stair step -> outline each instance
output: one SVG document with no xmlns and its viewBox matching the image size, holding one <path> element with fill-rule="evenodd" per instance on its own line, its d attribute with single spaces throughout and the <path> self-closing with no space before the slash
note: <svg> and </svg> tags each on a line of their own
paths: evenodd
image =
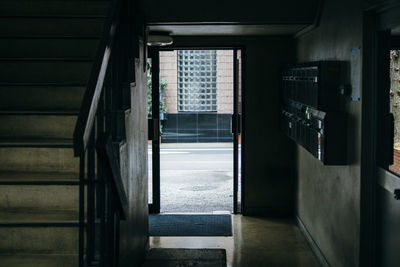
<svg viewBox="0 0 400 267">
<path fill-rule="evenodd" d="M 0 36 L 5 37 L 69 37 L 67 36 L 98 38 L 100 37 L 103 29 L 104 18 L 53 18 L 33 17 L 29 18 L 9 17 L 5 18 L 0 17 Z"/>
<path fill-rule="evenodd" d="M 79 236 L 78 231 L 78 227 L 54 226 L 55 227 L 43 226 L 18 226 L 16 227 L 0 227 L 0 254 L 23 253 L 46 253 L 73 254 L 78 252 L 78 242 Z"/>
<path fill-rule="evenodd" d="M 89 76 L 92 65 L 92 62 L 60 61 L 0 61 L 0 73 L 3 73 L 0 77 L 0 83 L 12 84 L 31 83 L 73 83 L 86 84 Z"/>
<path fill-rule="evenodd" d="M 73 143 L 72 139 L 40 139 L 36 138 L 28 139 L 14 139 L 10 138 L 8 139 L 0 139 L 0 148 L 69 148 L 73 149 Z"/>
<path fill-rule="evenodd" d="M 69 17 L 101 17 L 106 15 L 109 4 L 109 1 L 70 1 L 27 1 L 25 0 L 19 1 L 13 0 L 15 1 L 2 1 L 0 4 L 0 16 L 46 16 Z"/>
<path fill-rule="evenodd" d="M 5 138 L 20 138 L 25 139 L 32 138 L 53 139 L 51 138 L 72 139 L 77 118 L 77 114 L 71 114 L 49 115 L 45 113 L 43 114 L 33 114 L 35 115 L 27 114 L 4 114 L 0 113 L 0 139 Z M 46 95 L 41 97 L 47 97 Z"/>
<path fill-rule="evenodd" d="M 84 86 L 0 86 L 0 106 L 2 110 L 80 110 L 81 103 L 86 87 Z"/>
<path fill-rule="evenodd" d="M 66 185 L 70 184 L 70 185 L 78 183 L 78 176 L 76 173 L 50 172 L 31 172 L 9 171 L 2 171 L 0 174 L 0 185 L 11 184 L 24 184 L 28 185 L 33 184 L 45 184 Z"/>
<path fill-rule="evenodd" d="M 10 171 L 33 172 L 54 172 L 79 173 L 79 158 L 74 158 L 73 147 L 62 147 L 61 141 L 53 140 L 46 140 L 33 142 L 33 141 L 26 140 L 25 142 L 21 141 L 15 142 L 1 142 L 0 151 L 0 171 Z"/>
<path fill-rule="evenodd" d="M 82 58 L 88 60 L 93 60 L 96 52 L 99 41 L 98 39 L 75 39 L 71 38 L 61 39 L 39 39 L 31 38 L 27 39 L 19 38 L 12 38 L 8 39 L 1 39 L 0 44 L 0 58 L 19 58 L 23 59 L 38 58 Z"/>
<path fill-rule="evenodd" d="M 75 210 L 46 210 L 34 209 L 30 210 L 26 209 L 0 209 L 0 227 L 6 225 L 10 226 L 16 224 L 16 226 L 24 224 L 47 223 L 66 223 L 70 224 L 72 223 L 76 224 L 79 219 L 79 210 L 78 206 Z"/>
<path fill-rule="evenodd" d="M 0 222 L 3 222 L 2 212 L 13 214 L 19 212 L 26 215 L 29 219 L 30 214 L 41 212 L 50 213 L 53 211 L 61 211 L 65 210 L 70 211 L 75 211 L 78 216 L 79 198 L 78 186 L 74 185 L 1 185 L 0 190 Z"/>
<path fill-rule="evenodd" d="M 0 267 L 33 267 L 65 267 L 78 266 L 78 254 L 0 254 Z"/>
</svg>

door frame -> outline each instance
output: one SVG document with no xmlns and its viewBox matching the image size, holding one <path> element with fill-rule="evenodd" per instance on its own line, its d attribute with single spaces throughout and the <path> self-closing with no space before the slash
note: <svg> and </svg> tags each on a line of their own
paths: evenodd
<svg viewBox="0 0 400 267">
<path fill-rule="evenodd" d="M 363 49 L 362 53 L 363 57 L 362 117 L 362 135 L 361 158 L 360 207 L 360 239 L 359 266 L 372 267 L 377 266 L 377 214 L 376 210 L 377 204 L 377 191 L 380 184 L 382 173 L 389 172 L 382 168 L 382 164 L 388 164 L 388 154 L 383 157 L 377 155 L 378 149 L 379 128 L 381 117 L 384 112 L 384 100 L 382 97 L 389 88 L 385 88 L 387 80 L 382 75 L 382 69 L 384 62 L 380 58 L 385 49 L 387 36 L 384 32 L 395 24 L 400 25 L 400 18 L 392 15 L 399 11 L 399 4 L 394 4 L 397 11 L 393 12 L 393 4 L 384 3 L 385 4 L 374 6 L 370 9 L 365 11 L 363 17 Z"/>
<path fill-rule="evenodd" d="M 152 61 L 151 67 L 152 75 L 152 118 L 151 122 L 153 131 L 152 136 L 152 202 L 149 206 L 149 213 L 160 213 L 161 198 L 160 191 L 160 141 L 159 95 L 159 90 L 154 90 L 154 88 L 159 88 L 159 84 L 160 64 L 159 60 L 161 51 L 185 50 L 233 50 L 233 56 L 235 60 L 233 62 L 234 76 L 233 74 L 234 84 L 233 92 L 234 98 L 234 113 L 232 117 L 232 122 L 236 122 L 233 126 L 234 133 L 233 136 L 233 187 L 233 213 L 236 214 L 244 211 L 244 177 L 245 163 L 244 165 L 245 145 L 245 101 L 245 85 L 244 81 L 245 69 L 245 47 L 241 45 L 231 46 L 188 46 L 172 45 L 167 47 L 148 47 L 148 56 Z M 241 133 L 241 163 L 240 165 L 241 185 L 240 208 L 238 205 L 238 193 L 239 165 L 238 134 Z M 241 69 L 240 73 L 241 79 L 239 88 L 239 72 L 237 54 L 238 49 L 241 51 Z M 240 99 L 241 105 L 241 114 L 238 113 L 239 91 L 241 87 L 241 95 Z"/>
<path fill-rule="evenodd" d="M 159 88 L 159 50 L 148 46 L 148 56 L 151 60 L 152 86 L 152 116 L 149 122 L 151 124 L 149 128 L 152 131 L 149 138 L 152 142 L 152 184 L 152 203 L 149 204 L 149 213 L 160 213 L 160 139 L 159 102 L 159 90 L 154 88 Z"/>
</svg>

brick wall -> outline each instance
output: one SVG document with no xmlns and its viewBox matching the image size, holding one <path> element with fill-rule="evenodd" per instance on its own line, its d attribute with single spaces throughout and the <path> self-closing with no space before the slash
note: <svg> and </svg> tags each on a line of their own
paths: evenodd
<svg viewBox="0 0 400 267">
<path fill-rule="evenodd" d="M 222 113 L 233 114 L 233 50 L 218 50 L 217 53 L 217 112 Z"/>
<path fill-rule="evenodd" d="M 400 175 L 400 150 L 396 149 L 394 149 L 393 154 L 393 165 L 391 165 L 389 166 L 389 170 L 395 173 Z"/>
<path fill-rule="evenodd" d="M 165 101 L 167 113 L 177 113 L 177 55 L 177 51 L 176 50 L 172 51 L 160 51 L 160 78 L 165 79 L 167 83 L 167 87 L 165 89 Z"/>
</svg>

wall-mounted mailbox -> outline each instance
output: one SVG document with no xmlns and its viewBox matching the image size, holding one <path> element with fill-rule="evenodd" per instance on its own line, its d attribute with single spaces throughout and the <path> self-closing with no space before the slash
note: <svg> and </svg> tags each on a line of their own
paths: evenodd
<svg viewBox="0 0 400 267">
<path fill-rule="evenodd" d="M 301 103 L 316 109 L 325 111 L 332 110 L 337 110 L 337 108 L 340 103 L 340 62 L 334 61 L 321 61 L 319 62 L 305 63 L 287 66 L 282 72 L 282 78 L 283 100 L 285 102 L 290 99 L 290 100 Z"/>
<path fill-rule="evenodd" d="M 346 164 L 346 156 L 347 152 L 346 141 L 346 118 L 345 113 L 339 111 L 339 91 L 333 90 L 333 87 L 339 88 L 339 71 L 336 67 L 340 64 L 336 62 L 317 62 L 296 65 L 292 65 L 283 70 L 282 76 L 283 86 L 283 97 L 281 113 L 281 121 L 282 129 L 285 134 L 308 151 L 325 165 L 342 165 Z M 302 80 L 297 78 L 291 79 L 288 74 L 296 76 L 310 77 Z M 328 75 L 330 72 L 332 76 Z"/>
</svg>

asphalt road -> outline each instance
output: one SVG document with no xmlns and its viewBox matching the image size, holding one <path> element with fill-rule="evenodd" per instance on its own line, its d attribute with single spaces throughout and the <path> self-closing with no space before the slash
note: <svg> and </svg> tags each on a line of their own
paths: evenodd
<svg viewBox="0 0 400 267">
<path fill-rule="evenodd" d="M 233 151 L 232 144 L 220 144 L 170 144 L 162 145 L 160 150 L 161 188 L 161 212 L 206 212 L 227 211 L 232 212 L 233 208 Z M 151 159 L 151 151 L 149 149 L 149 159 Z M 149 162 L 149 170 L 151 170 L 151 160 Z"/>
</svg>

